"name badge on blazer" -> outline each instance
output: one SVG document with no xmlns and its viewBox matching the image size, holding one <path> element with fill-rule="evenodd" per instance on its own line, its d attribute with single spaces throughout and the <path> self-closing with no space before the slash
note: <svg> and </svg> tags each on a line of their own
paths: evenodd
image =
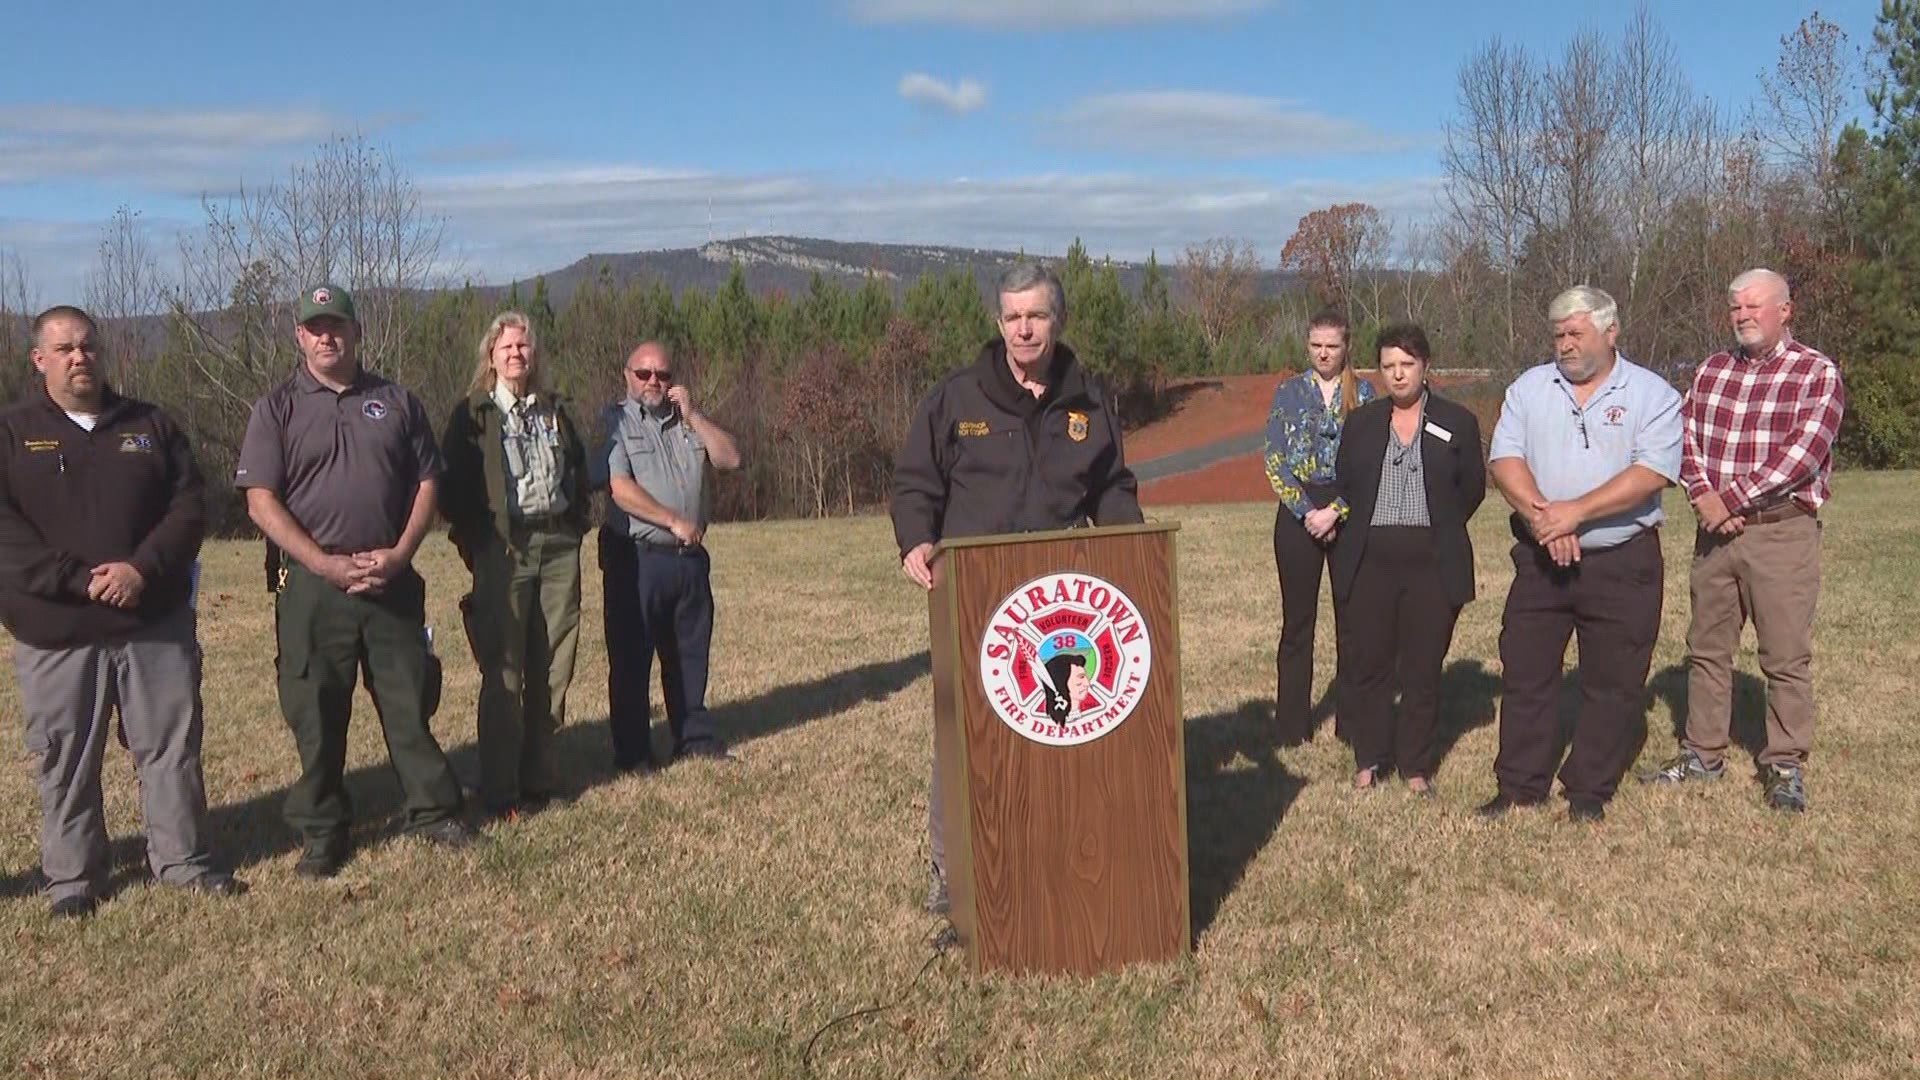
<svg viewBox="0 0 1920 1080">
<path fill-rule="evenodd" d="M 1445 442 L 1450 443 L 1453 437 L 1451 432 L 1428 420 L 1424 426 L 1424 430 Z"/>
</svg>

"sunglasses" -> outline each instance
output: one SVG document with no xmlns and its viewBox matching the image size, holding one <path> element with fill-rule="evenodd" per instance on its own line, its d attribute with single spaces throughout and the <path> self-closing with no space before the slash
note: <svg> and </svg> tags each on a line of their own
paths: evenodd
<svg viewBox="0 0 1920 1080">
<path fill-rule="evenodd" d="M 671 371 L 650 369 L 630 369 L 625 369 L 628 375 L 643 383 L 655 381 L 666 383 L 670 383 L 674 380 Z"/>
</svg>

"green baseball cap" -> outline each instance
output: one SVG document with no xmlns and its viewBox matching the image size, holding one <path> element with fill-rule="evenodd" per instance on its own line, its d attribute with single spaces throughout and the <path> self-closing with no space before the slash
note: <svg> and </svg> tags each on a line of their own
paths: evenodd
<svg viewBox="0 0 1920 1080">
<path fill-rule="evenodd" d="M 345 289 L 331 283 L 322 283 L 304 291 L 299 297 L 296 322 L 303 324 L 320 316 L 335 316 L 358 323 L 351 294 Z"/>
</svg>

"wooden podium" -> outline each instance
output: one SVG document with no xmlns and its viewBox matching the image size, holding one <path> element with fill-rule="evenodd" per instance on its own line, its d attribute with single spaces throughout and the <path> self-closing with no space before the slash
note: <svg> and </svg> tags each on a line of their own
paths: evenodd
<svg viewBox="0 0 1920 1080">
<path fill-rule="evenodd" d="M 974 969 L 1092 974 L 1134 963 L 1175 960 L 1189 952 L 1191 939 L 1183 733 L 1175 575 L 1175 522 L 961 539 L 938 544 L 929 612 L 936 736 L 952 919 Z"/>
</svg>

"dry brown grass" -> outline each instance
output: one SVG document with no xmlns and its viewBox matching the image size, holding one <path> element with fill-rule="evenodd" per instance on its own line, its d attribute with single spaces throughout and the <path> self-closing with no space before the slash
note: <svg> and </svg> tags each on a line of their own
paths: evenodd
<svg viewBox="0 0 1920 1080">
<path fill-rule="evenodd" d="M 953 954 L 933 963 L 896 1009 L 827 1032 L 813 1057 L 819 1076 L 1882 1077 L 1920 1074 L 1920 992 L 1916 992 L 1920 739 L 1913 734 L 1920 487 L 1912 475 L 1844 476 L 1829 521 L 1816 668 L 1823 713 L 1810 780 L 1814 811 L 1792 819 L 1762 809 L 1745 754 L 1734 754 L 1729 781 L 1703 790 L 1624 789 L 1602 828 L 1569 827 L 1558 809 L 1482 825 L 1468 811 L 1490 793 L 1498 617 L 1508 575 L 1496 506 L 1476 522 L 1482 596 L 1463 617 L 1451 664 L 1446 719 L 1457 733 L 1433 806 L 1394 790 L 1358 799 L 1344 785 L 1351 761 L 1326 729 L 1311 746 L 1275 753 L 1264 734 L 1277 614 L 1265 506 L 1185 508 L 1179 538 L 1197 949 L 1186 963 L 1085 981 L 971 977 Z M 208 655 L 206 768 L 220 846 L 256 888 L 234 903 L 146 887 L 138 855 L 135 793 L 124 753 L 110 754 L 109 804 L 123 889 L 89 924 L 51 926 L 26 880 L 36 861 L 36 803 L 20 747 L 12 680 L 0 680 L 11 765 L 0 772 L 0 1072 L 23 1076 L 800 1077 L 807 1038 L 831 1017 L 891 995 L 923 965 L 931 921 L 920 913 L 929 696 L 923 604 L 897 574 L 884 521 L 722 526 L 713 536 L 720 617 L 712 698 L 747 759 L 742 766 L 688 765 L 648 779 L 607 776 L 597 577 L 589 567 L 587 638 L 565 746 L 581 792 L 575 802 L 504 828 L 485 853 L 450 856 L 385 833 L 397 798 L 363 697 L 350 761 L 368 844 L 336 884 L 298 882 L 278 802 L 295 760 L 271 690 L 271 616 L 251 544 L 209 550 L 202 631 Z M 475 674 L 454 629 L 459 567 L 438 539 L 423 561 L 450 675 L 439 731 L 469 780 Z M 1670 579 L 1644 765 L 1668 753 L 1686 615 L 1684 529 L 1667 535 Z M 1761 705 L 1749 678 L 1739 703 L 1749 720 Z"/>
</svg>

